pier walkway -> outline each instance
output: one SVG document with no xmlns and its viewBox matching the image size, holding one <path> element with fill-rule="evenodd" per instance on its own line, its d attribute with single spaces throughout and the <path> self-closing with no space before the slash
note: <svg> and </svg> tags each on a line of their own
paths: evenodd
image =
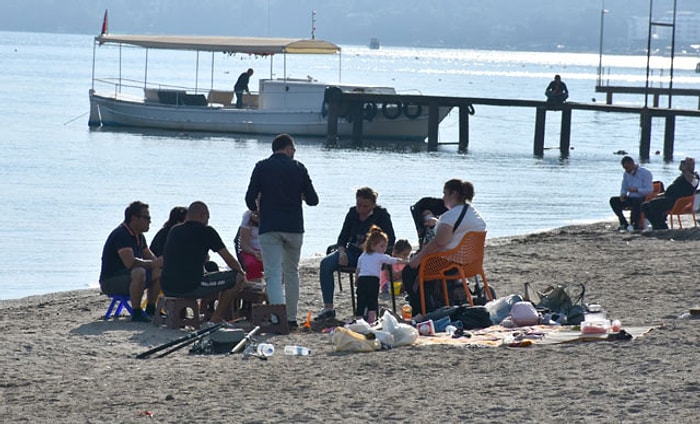
<svg viewBox="0 0 700 424">
<path fill-rule="evenodd" d="M 544 101 L 513 99 L 387 94 L 373 94 L 354 92 L 345 92 L 335 87 L 328 87 L 326 94 L 328 105 L 328 123 L 327 140 L 328 144 L 335 144 L 337 139 L 337 128 L 340 111 L 344 111 L 353 118 L 353 142 L 358 145 L 362 145 L 363 110 L 366 104 L 372 104 L 376 107 L 383 104 L 409 104 L 428 108 L 428 151 L 436 151 L 438 147 L 439 107 L 459 108 L 459 131 L 458 152 L 466 152 L 469 144 L 469 115 L 474 113 L 474 106 L 481 105 L 508 107 L 523 107 L 535 109 L 533 154 L 541 158 L 544 154 L 545 125 L 546 113 L 550 111 L 562 112 L 559 153 L 563 157 L 568 157 L 570 148 L 571 118 L 573 110 L 634 114 L 639 115 L 641 130 L 639 149 L 639 157 L 641 161 L 648 161 L 650 154 L 652 118 L 656 117 L 665 118 L 663 157 L 665 161 L 673 161 L 675 122 L 677 116 L 700 117 L 700 110 L 674 109 L 651 107 L 620 106 L 611 104 L 567 102 L 558 104 Z"/>
</svg>

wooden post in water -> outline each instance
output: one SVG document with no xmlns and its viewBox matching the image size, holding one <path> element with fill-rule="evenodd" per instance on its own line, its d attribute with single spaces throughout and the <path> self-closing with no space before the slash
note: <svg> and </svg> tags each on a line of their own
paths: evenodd
<svg viewBox="0 0 700 424">
<path fill-rule="evenodd" d="M 665 125 L 664 148 L 664 161 L 669 162 L 673 161 L 674 146 L 675 126 L 675 115 L 667 115 L 666 118 Z"/>
<path fill-rule="evenodd" d="M 438 103 L 434 102 L 430 102 L 428 106 L 428 151 L 437 151 L 438 149 L 439 116 L 439 112 Z"/>
<path fill-rule="evenodd" d="M 327 144 L 333 146 L 337 144 L 338 123 L 339 101 L 336 99 L 329 99 L 328 102 L 327 129 Z"/>
<path fill-rule="evenodd" d="M 354 146 L 362 146 L 363 120 L 363 106 L 361 102 L 357 102 L 350 105 L 350 113 L 352 117 L 353 121 L 353 129 L 352 138 Z"/>
<path fill-rule="evenodd" d="M 640 161 L 645 162 L 649 162 L 650 152 L 651 130 L 652 121 L 651 116 L 647 109 L 643 109 L 640 115 L 641 138 L 640 141 L 639 153 Z"/>
<path fill-rule="evenodd" d="M 459 136 L 458 153 L 462 153 L 467 152 L 469 144 L 469 105 L 459 105 Z"/>
<path fill-rule="evenodd" d="M 537 157 L 543 157 L 544 153 L 544 141 L 545 131 L 546 109 L 545 107 L 536 107 L 536 120 L 535 124 L 534 145 L 534 155 Z"/>
<path fill-rule="evenodd" d="M 572 111 L 570 107 L 564 106 L 562 110 L 561 126 L 560 137 L 560 157 L 568 157 L 569 155 L 570 144 L 571 122 Z"/>
</svg>

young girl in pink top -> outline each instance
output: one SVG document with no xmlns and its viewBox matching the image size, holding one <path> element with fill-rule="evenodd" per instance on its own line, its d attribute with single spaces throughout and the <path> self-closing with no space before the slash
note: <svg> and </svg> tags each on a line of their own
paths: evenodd
<svg viewBox="0 0 700 424">
<path fill-rule="evenodd" d="M 392 256 L 400 258 L 406 261 L 412 251 L 412 247 L 407 239 L 400 239 L 395 242 L 392 253 Z M 392 282 L 389 277 L 389 273 L 387 269 L 383 269 L 381 274 L 380 285 L 380 293 L 388 293 L 392 288 Z M 393 277 L 393 281 L 401 281 L 401 273 L 406 263 L 397 263 L 391 265 L 391 276 Z"/>
</svg>

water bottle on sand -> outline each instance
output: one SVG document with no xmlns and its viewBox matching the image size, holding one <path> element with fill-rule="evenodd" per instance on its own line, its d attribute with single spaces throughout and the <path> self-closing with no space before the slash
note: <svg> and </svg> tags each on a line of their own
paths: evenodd
<svg viewBox="0 0 700 424">
<path fill-rule="evenodd" d="M 311 350 L 308 348 L 303 346 L 293 345 L 286 345 L 284 351 L 285 355 L 300 356 L 306 356 L 311 354 Z"/>
</svg>

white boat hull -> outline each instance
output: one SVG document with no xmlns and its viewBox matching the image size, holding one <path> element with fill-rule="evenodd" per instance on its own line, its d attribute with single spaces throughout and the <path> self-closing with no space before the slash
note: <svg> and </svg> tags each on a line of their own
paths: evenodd
<svg viewBox="0 0 700 424">
<path fill-rule="evenodd" d="M 319 110 L 278 110 L 238 109 L 227 107 L 169 105 L 133 100 L 118 99 L 113 97 L 99 95 L 91 91 L 89 96 L 91 108 L 90 126 L 150 128 L 183 131 L 199 131 L 219 133 L 266 134 L 290 133 L 296 136 L 327 137 L 327 120 Z M 427 107 L 423 109 L 420 115 L 412 119 L 402 115 L 393 119 L 387 119 L 379 109 L 373 119 L 363 121 L 363 137 L 373 139 L 423 141 L 427 137 L 428 125 Z M 352 135 L 353 124 L 343 117 L 338 120 L 338 137 L 348 137 Z M 449 112 L 451 108 L 440 108 L 439 119 L 442 120 Z"/>
</svg>

